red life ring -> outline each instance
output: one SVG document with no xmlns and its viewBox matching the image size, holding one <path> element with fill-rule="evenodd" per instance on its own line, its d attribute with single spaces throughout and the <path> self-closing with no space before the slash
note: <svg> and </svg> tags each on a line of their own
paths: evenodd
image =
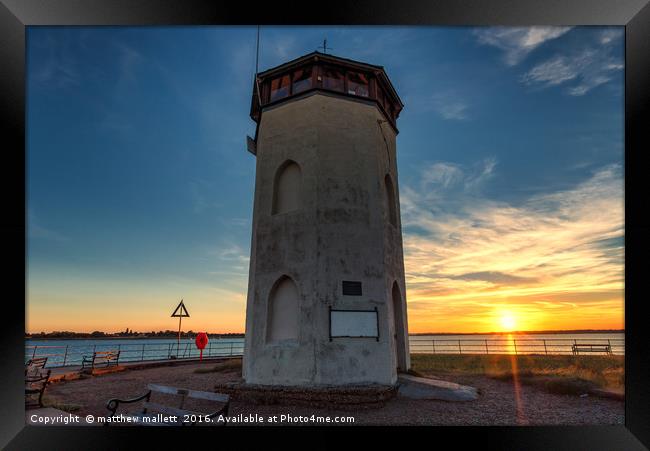
<svg viewBox="0 0 650 451">
<path fill-rule="evenodd" d="M 195 342 L 197 349 L 203 350 L 206 346 L 208 343 L 208 336 L 205 332 L 202 332 L 198 333 L 195 339 Z"/>
<path fill-rule="evenodd" d="M 201 332 L 196 335 L 195 342 L 196 346 L 200 351 L 200 360 L 202 360 L 202 356 L 203 350 L 209 342 L 207 333 L 203 332 Z"/>
</svg>

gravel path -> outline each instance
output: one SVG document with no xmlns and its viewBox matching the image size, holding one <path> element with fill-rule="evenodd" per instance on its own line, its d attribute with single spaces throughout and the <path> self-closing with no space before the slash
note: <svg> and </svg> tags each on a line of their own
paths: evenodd
<svg viewBox="0 0 650 451">
<path fill-rule="evenodd" d="M 591 396 L 582 398 L 577 396 L 550 394 L 537 387 L 524 385 L 519 387 L 518 397 L 512 383 L 481 376 L 430 375 L 442 379 L 479 388 L 479 400 L 461 403 L 425 400 L 415 400 L 398 397 L 390 401 L 382 408 L 357 411 L 325 409 L 298 406 L 258 405 L 235 401 L 231 402 L 230 416 L 259 414 L 264 417 L 287 414 L 294 416 L 353 416 L 355 425 L 572 425 L 607 425 L 624 423 L 624 403 L 616 400 L 599 398 Z M 214 366 L 214 361 L 201 364 L 181 365 L 134 370 L 49 385 L 46 394 L 47 399 L 60 405 L 67 404 L 81 407 L 73 413 L 83 416 L 90 414 L 104 416 L 108 413 L 105 407 L 106 401 L 111 397 L 127 398 L 142 394 L 148 382 L 213 392 L 214 384 L 238 380 L 242 376 L 238 369 L 207 373 L 194 373 L 194 369 Z"/>
</svg>

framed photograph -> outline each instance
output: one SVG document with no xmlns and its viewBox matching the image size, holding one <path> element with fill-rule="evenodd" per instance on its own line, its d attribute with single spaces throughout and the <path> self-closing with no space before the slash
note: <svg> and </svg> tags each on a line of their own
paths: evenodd
<svg viewBox="0 0 650 451">
<path fill-rule="evenodd" d="M 649 449 L 650 393 L 642 283 L 648 250 L 644 153 L 648 146 L 650 8 L 646 0 L 546 2 L 520 1 L 350 2 L 343 8 L 300 9 L 201 2 L 3 0 L 0 6 L 3 109 L 6 129 L 4 193 L 10 210 L 3 219 L 9 299 L 3 335 L 1 444 L 5 449 L 130 449 L 141 439 L 175 447 L 192 441 L 251 447 L 259 437 L 268 445 L 298 427 L 327 442 L 333 431 L 382 443 L 382 433 L 414 433 L 459 445 L 497 449 Z"/>
</svg>

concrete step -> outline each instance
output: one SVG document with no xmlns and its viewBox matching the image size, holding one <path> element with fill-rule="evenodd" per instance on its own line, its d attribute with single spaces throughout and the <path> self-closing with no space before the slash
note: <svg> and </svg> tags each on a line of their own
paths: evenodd
<svg viewBox="0 0 650 451">
<path fill-rule="evenodd" d="M 476 388 L 462 385 L 451 382 L 435 379 L 414 376 L 406 374 L 400 374 L 398 378 L 399 386 L 398 396 L 414 399 L 439 400 L 453 402 L 461 402 L 472 401 L 478 399 L 478 393 Z"/>
</svg>

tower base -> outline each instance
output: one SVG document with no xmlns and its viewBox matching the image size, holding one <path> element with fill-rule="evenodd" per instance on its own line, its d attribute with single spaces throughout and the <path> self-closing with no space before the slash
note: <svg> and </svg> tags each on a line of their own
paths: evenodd
<svg viewBox="0 0 650 451">
<path fill-rule="evenodd" d="M 398 391 L 398 385 L 374 385 L 314 386 L 309 387 L 299 386 L 283 386 L 248 384 L 243 381 L 218 384 L 214 387 L 216 392 L 229 394 L 233 400 L 262 404 L 305 406 L 320 408 L 335 408 L 345 410 L 353 410 L 383 407 L 387 401 L 394 398 Z"/>
</svg>

